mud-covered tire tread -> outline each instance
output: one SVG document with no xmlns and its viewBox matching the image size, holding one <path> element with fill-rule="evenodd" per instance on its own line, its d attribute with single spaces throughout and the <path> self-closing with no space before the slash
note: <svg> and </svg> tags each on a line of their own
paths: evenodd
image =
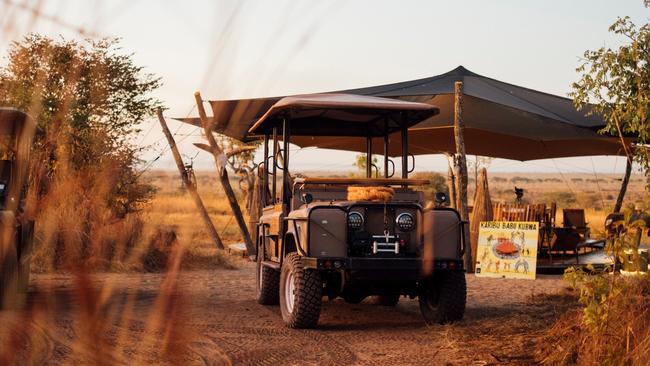
<svg viewBox="0 0 650 366">
<path fill-rule="evenodd" d="M 428 279 L 423 285 L 427 287 L 426 291 L 438 291 L 438 305 L 435 309 L 431 309 L 428 305 L 426 300 L 423 296 L 419 296 L 420 309 L 427 324 L 446 324 L 461 320 L 464 315 L 466 304 L 466 298 L 467 292 L 465 274 L 461 271 L 440 272 L 435 274 L 433 278 Z"/>
<path fill-rule="evenodd" d="M 262 305 L 279 305 L 279 291 L 280 273 L 275 269 L 262 265 L 260 260 L 258 258 L 257 265 L 258 267 L 256 273 L 256 285 L 260 287 L 257 288 L 257 302 Z M 259 270 L 263 271 L 261 287 L 258 283 L 259 280 Z"/>
<path fill-rule="evenodd" d="M 296 328 L 300 329 L 316 327 L 320 316 L 322 300 L 322 282 L 318 271 L 303 268 L 298 253 L 289 253 L 284 259 L 280 279 L 280 303 L 283 320 L 289 328 Z M 285 277 L 289 271 L 293 271 L 293 276 L 295 283 L 295 301 L 292 313 L 288 313 L 285 308 L 284 295 L 284 289 Z"/>
</svg>

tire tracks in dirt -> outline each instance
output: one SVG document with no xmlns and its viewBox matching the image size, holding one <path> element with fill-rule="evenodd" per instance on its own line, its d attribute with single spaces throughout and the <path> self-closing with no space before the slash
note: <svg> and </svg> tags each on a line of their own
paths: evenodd
<svg viewBox="0 0 650 366">
<path fill-rule="evenodd" d="M 242 365 L 275 365 L 281 363 L 300 363 L 308 360 L 313 357 L 316 362 L 323 365 L 346 364 L 354 363 L 357 359 L 355 353 L 348 347 L 339 342 L 332 337 L 316 330 L 292 330 L 281 325 L 273 328 L 269 327 L 244 326 L 238 327 L 222 327 L 215 325 L 204 326 L 204 336 L 217 345 L 233 364 Z"/>
</svg>

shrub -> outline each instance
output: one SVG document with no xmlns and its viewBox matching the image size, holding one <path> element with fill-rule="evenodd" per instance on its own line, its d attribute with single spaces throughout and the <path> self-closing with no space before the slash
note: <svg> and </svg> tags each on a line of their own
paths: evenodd
<svg viewBox="0 0 650 366">
<path fill-rule="evenodd" d="M 575 193 L 571 192 L 561 191 L 557 191 L 553 192 L 548 192 L 542 193 L 540 198 L 543 202 L 550 203 L 554 202 L 560 207 L 569 207 L 575 204 L 577 200 Z"/>
<path fill-rule="evenodd" d="M 612 365 L 646 365 L 650 363 L 650 282 L 647 277 L 632 277 L 626 278 L 617 273 L 610 274 L 611 268 L 604 271 L 595 271 L 593 267 L 587 267 L 589 273 L 581 269 L 570 268 L 565 273 L 565 279 L 578 294 L 578 298 L 582 308 L 579 313 L 571 312 L 562 317 L 548 333 L 542 343 L 548 346 L 542 351 L 543 363 L 547 364 Z M 628 211 L 625 215 L 625 219 L 614 224 L 620 228 L 610 239 L 606 247 L 608 253 L 621 262 L 625 260 L 624 255 L 625 250 L 638 248 L 640 235 L 645 230 L 647 217 Z M 638 256 L 634 256 L 633 265 L 638 265 Z"/>
<path fill-rule="evenodd" d="M 428 186 L 417 188 L 424 192 L 425 200 L 433 201 L 437 192 L 443 192 L 447 195 L 449 195 L 446 177 L 438 173 L 432 172 L 419 172 L 412 175 L 412 178 L 417 179 L 427 179 L 432 183 Z"/>
</svg>

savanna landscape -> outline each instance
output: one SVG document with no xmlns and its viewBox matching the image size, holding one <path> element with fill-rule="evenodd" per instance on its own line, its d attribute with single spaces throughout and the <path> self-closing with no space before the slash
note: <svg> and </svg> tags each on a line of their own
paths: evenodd
<svg viewBox="0 0 650 366">
<path fill-rule="evenodd" d="M 102 2 L 8 0 L 0 2 L 0 365 L 650 365 L 650 194 L 650 2 L 638 0 L 624 4 L 584 1 L 552 3 L 415 2 L 411 4 L 367 1 L 328 4 L 317 2 L 158 1 Z M 527 280 L 505 275 L 506 262 L 524 258 L 524 231 L 487 237 L 471 222 L 512 221 L 496 217 L 497 205 L 528 216 L 511 220 L 532 224 L 533 255 L 554 267 Z M 493 248 L 500 279 L 481 275 L 472 253 L 483 239 Z M 563 222 L 563 208 L 583 214 L 587 227 Z M 319 208 L 335 209 L 339 216 L 310 217 Z M 596 265 L 579 262 L 583 255 L 600 258 Z M 474 74 L 460 62 L 496 78 Z M 459 38 L 441 36 L 455 28 Z M 318 250 L 305 249 L 304 237 Z"/>
<path fill-rule="evenodd" d="M 260 306 L 254 300 L 254 264 L 237 251 L 230 253 L 216 249 L 177 174 L 163 171 L 152 171 L 145 176 L 156 188 L 156 194 L 139 215 L 138 229 L 128 229 L 139 233 L 130 260 L 115 262 L 101 272 L 55 269 L 46 265 L 54 255 L 53 248 L 40 247 L 35 253 L 32 278 L 26 300 L 27 309 L 18 316 L 4 312 L 3 344 L 11 344 L 11 350 L 3 353 L 3 362 L 49 364 L 74 362 L 89 363 L 256 364 L 419 364 L 433 361 L 443 364 L 514 364 L 570 362 L 559 357 L 573 357 L 570 349 L 557 353 L 555 336 L 568 320 L 580 313 L 579 305 L 570 284 L 557 275 L 541 275 L 534 281 L 468 278 L 468 309 L 463 323 L 428 327 L 421 322 L 416 300 L 403 298 L 396 308 L 381 306 L 372 297 L 357 305 L 348 305 L 340 299 L 325 302 L 319 330 L 287 330 L 282 324 L 277 306 Z M 197 183 L 209 213 L 226 244 L 241 242 L 240 236 L 213 173 L 197 172 Z M 510 188 L 515 182 L 532 196 L 545 194 L 554 199 L 565 191 L 565 182 L 554 182 L 557 191 L 550 191 L 539 180 L 554 179 L 552 174 L 527 174 L 524 182 L 521 174 L 495 174 L 489 180 L 495 199 L 510 200 L 514 194 Z M 588 174 L 570 174 L 566 178 L 583 180 L 581 193 L 598 192 L 596 182 Z M 588 216 L 594 231 L 603 230 L 605 210 L 592 209 Z M 629 194 L 643 196 L 643 178 L 633 175 Z M 617 186 L 616 176 L 603 175 L 600 189 Z M 569 208 L 580 203 L 571 201 L 565 203 Z"/>
</svg>

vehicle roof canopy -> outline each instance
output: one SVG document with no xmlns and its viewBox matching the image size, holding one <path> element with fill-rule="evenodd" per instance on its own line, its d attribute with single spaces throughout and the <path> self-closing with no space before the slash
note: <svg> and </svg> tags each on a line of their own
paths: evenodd
<svg viewBox="0 0 650 366">
<path fill-rule="evenodd" d="M 249 133 L 256 134 L 270 134 L 273 128 L 281 126 L 285 118 L 290 125 L 291 135 L 304 136 L 366 136 L 379 137 L 400 130 L 402 126 L 410 127 L 430 117 L 439 113 L 439 109 L 433 105 L 385 98 L 336 93 L 327 94 L 313 94 L 292 96 L 283 98 L 278 101 L 249 129 Z"/>
</svg>

